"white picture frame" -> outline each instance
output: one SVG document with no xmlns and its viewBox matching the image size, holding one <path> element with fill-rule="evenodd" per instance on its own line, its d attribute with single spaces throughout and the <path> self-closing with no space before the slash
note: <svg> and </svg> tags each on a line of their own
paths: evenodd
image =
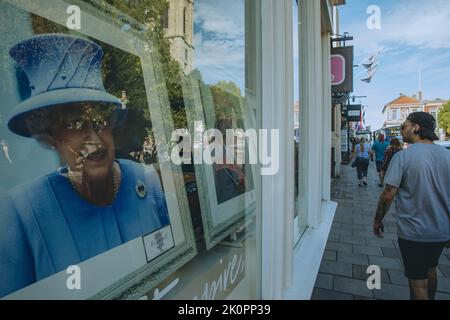
<svg viewBox="0 0 450 320">
<path fill-rule="evenodd" d="M 142 236 L 80 263 L 85 279 L 82 290 L 67 291 L 66 282 L 68 276 L 64 270 L 60 272 L 9 295 L 4 299 L 137 299 L 193 258 L 197 253 L 188 203 L 181 168 L 172 164 L 167 155 L 167 147 L 173 127 L 162 116 L 169 106 L 167 89 L 158 51 L 152 44 L 151 40 L 143 34 L 144 26 L 103 1 L 91 0 L 84 1 L 46 0 L 3 0 L 25 12 L 34 14 L 65 27 L 68 15 L 65 10 L 71 5 L 78 5 L 81 10 L 81 30 L 75 30 L 80 34 L 87 36 L 93 41 L 100 41 L 135 56 L 139 57 L 142 68 L 148 105 L 155 138 L 158 146 L 158 155 L 162 182 L 169 214 L 170 230 L 162 230 L 164 240 L 160 254 L 155 254 L 151 247 L 151 234 Z M 130 27 L 122 28 L 126 23 Z"/>
<path fill-rule="evenodd" d="M 239 195 L 221 203 L 218 201 L 214 171 L 214 165 L 203 163 L 194 165 L 196 175 L 204 234 L 206 246 L 208 250 L 227 237 L 234 233 L 242 231 L 249 221 L 254 215 L 256 207 L 256 191 L 255 187 L 256 177 L 255 165 L 245 164 L 245 174 L 247 181 L 253 180 L 252 187 Z M 187 118 L 190 128 L 190 133 L 200 129 L 194 127 L 194 123 L 203 123 L 209 129 L 213 129 L 215 120 L 214 102 L 211 92 L 207 92 L 209 87 L 200 80 L 190 77 L 182 77 L 182 84 Z M 239 110 L 234 110 L 242 116 L 242 121 L 244 128 L 238 128 L 246 131 L 248 123 L 254 123 L 254 119 L 249 120 L 252 111 L 244 110 L 245 98 L 235 96 L 236 100 L 240 102 L 235 107 Z M 250 143 L 246 143 L 246 153 L 250 152 L 256 152 L 256 145 L 250 141 Z M 225 132 L 224 137 L 225 142 Z"/>
</svg>

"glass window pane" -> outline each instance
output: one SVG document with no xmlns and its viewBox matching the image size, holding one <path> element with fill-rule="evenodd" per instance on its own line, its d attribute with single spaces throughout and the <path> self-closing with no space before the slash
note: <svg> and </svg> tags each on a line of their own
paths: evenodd
<svg viewBox="0 0 450 320">
<path fill-rule="evenodd" d="M 259 129 L 260 109 L 260 62 L 258 1 L 233 0 L 225 2 L 206 0 L 78 1 L 78 6 L 69 7 L 69 1 L 51 1 L 41 6 L 29 1 L 10 1 L 0 0 L 0 19 L 5 27 L 0 43 L 0 90 L 4 102 L 0 107 L 0 133 L 2 148 L 0 159 L 0 266 L 1 271 L 0 297 L 56 299 L 117 298 L 154 299 L 256 299 L 260 297 L 260 232 L 257 227 L 260 180 L 257 167 L 249 161 L 255 153 L 256 141 L 249 130 Z M 70 274 L 74 277 L 70 285 L 67 278 Z"/>
<path fill-rule="evenodd" d="M 299 58 L 300 47 L 299 38 L 299 25 L 300 27 L 299 18 L 298 5 L 296 0 L 292 0 L 293 12 L 293 37 L 294 69 L 294 112 L 293 118 L 294 122 L 294 141 L 295 147 L 294 152 L 295 170 L 294 217 L 294 242 L 296 243 L 306 229 L 307 223 L 306 213 L 300 205 L 299 200 L 299 186 L 301 185 L 299 182 L 301 178 L 300 173 L 300 149 L 301 119 L 300 115 L 301 111 L 300 101 L 299 64 L 300 59 Z"/>
</svg>

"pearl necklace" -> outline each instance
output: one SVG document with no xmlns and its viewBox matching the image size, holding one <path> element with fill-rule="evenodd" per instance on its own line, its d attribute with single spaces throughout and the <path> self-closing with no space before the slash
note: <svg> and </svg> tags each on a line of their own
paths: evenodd
<svg viewBox="0 0 450 320">
<path fill-rule="evenodd" d="M 113 181 L 114 195 L 113 199 L 115 199 L 117 197 L 118 191 L 118 178 L 116 172 L 114 164 L 113 167 L 112 173 Z M 71 184 L 73 188 L 76 193 L 80 193 L 77 188 L 72 178 L 72 174 L 69 168 L 68 173 L 68 177 Z"/>
</svg>

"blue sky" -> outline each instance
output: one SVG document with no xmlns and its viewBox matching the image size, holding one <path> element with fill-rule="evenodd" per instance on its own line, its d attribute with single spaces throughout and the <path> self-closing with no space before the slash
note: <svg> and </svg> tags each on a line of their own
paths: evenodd
<svg viewBox="0 0 450 320">
<path fill-rule="evenodd" d="M 384 105 L 396 98 L 402 93 L 410 96 L 417 93 L 419 86 L 419 70 L 422 69 L 422 90 L 424 99 L 450 99 L 450 0 L 347 0 L 345 5 L 340 7 L 340 33 L 347 32 L 354 36 L 355 58 L 356 65 L 381 49 L 386 48 L 379 58 L 379 67 L 371 83 L 367 84 L 358 79 L 354 79 L 354 91 L 355 95 L 368 97 L 360 100 L 366 107 L 366 125 L 371 125 L 372 129 L 381 128 L 384 118 L 381 112 Z M 371 5 L 376 5 L 380 8 L 381 16 L 381 30 L 371 30 L 367 28 L 367 20 L 369 16 L 366 9 Z M 355 68 L 355 76 L 362 69 Z"/>
<path fill-rule="evenodd" d="M 241 88 L 241 92 L 245 92 L 243 89 L 245 85 L 245 37 L 244 14 L 244 0 L 238 0 L 215 1 L 207 0 L 196 0 L 194 3 L 194 41 L 195 53 L 194 68 L 200 69 L 204 81 L 208 84 L 215 84 L 220 80 L 233 81 Z"/>
</svg>

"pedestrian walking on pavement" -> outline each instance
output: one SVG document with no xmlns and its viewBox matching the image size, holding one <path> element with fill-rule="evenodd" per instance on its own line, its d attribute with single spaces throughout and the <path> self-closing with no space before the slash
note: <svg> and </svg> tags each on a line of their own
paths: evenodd
<svg viewBox="0 0 450 320">
<path fill-rule="evenodd" d="M 377 141 L 372 145 L 372 150 L 374 151 L 375 155 L 375 159 L 377 172 L 379 176 L 380 183 L 379 184 L 380 187 L 383 187 L 383 177 L 381 173 L 383 165 L 384 154 L 386 149 L 389 147 L 389 143 L 384 139 L 384 135 L 380 134 Z"/>
<path fill-rule="evenodd" d="M 355 155 L 356 157 L 354 161 L 354 165 L 357 169 L 358 184 L 360 187 L 367 186 L 367 178 L 368 168 L 372 154 L 370 143 L 366 142 L 365 138 L 363 136 L 358 143 L 355 148 Z"/>
<path fill-rule="evenodd" d="M 381 173 L 380 171 L 382 181 L 383 181 L 391 160 L 394 155 L 398 152 L 402 150 L 403 150 L 403 148 L 398 138 L 394 138 L 392 139 L 391 140 L 390 145 L 386 150 L 384 154 L 384 158 L 382 164 L 382 168 Z"/>
<path fill-rule="evenodd" d="M 404 141 L 411 144 L 409 148 L 395 154 L 392 158 L 384 180 L 386 186 L 380 197 L 373 225 L 374 234 L 382 239 L 384 230 L 382 221 L 395 197 L 395 209 L 398 231 L 398 242 L 404 264 L 405 274 L 409 281 L 411 299 L 418 300 L 434 299 L 437 287 L 437 278 L 436 269 L 441 254 L 445 246 L 450 247 L 450 152 L 431 141 L 439 139 L 435 133 L 435 120 L 430 114 L 423 112 L 414 112 L 409 115 L 401 128 Z"/>
</svg>

